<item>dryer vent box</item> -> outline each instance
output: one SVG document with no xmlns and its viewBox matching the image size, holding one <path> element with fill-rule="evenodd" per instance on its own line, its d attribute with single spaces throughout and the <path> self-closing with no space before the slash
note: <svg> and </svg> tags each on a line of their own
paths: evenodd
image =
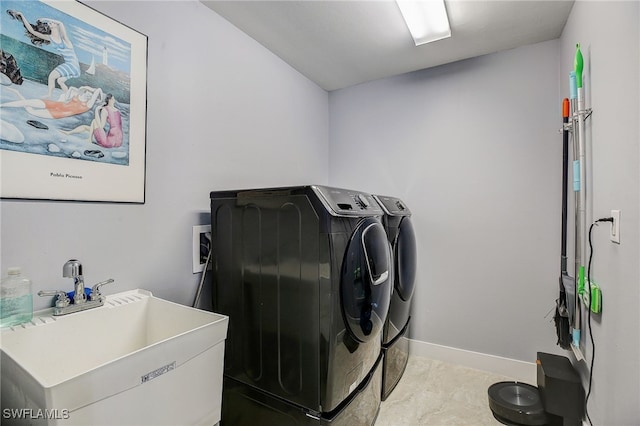
<svg viewBox="0 0 640 426">
<path fill-rule="evenodd" d="M 568 419 L 582 419 L 584 414 L 584 400 L 585 396 L 580 377 L 568 358 L 562 356 L 539 352 L 537 354 L 537 383 L 542 403 L 547 413 L 553 414 Z"/>
</svg>

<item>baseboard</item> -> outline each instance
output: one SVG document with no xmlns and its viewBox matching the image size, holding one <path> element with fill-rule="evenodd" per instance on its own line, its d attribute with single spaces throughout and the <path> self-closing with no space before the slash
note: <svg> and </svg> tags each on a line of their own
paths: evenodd
<svg viewBox="0 0 640 426">
<path fill-rule="evenodd" d="M 516 381 L 527 383 L 535 386 L 537 381 L 536 374 L 536 364 L 497 356 L 429 343 L 417 340 L 409 339 L 409 351 L 412 356 L 419 356 L 455 364 L 504 376 Z"/>
</svg>

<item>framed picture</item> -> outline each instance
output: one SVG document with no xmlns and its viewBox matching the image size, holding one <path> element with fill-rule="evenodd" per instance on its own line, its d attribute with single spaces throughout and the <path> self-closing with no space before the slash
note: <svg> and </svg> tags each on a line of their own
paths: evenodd
<svg viewBox="0 0 640 426">
<path fill-rule="evenodd" d="M 145 200 L 147 37 L 132 29 L 77 1 L 22 1 L 2 0 L 0 15 L 0 194 L 1 198 L 141 203 Z"/>
</svg>

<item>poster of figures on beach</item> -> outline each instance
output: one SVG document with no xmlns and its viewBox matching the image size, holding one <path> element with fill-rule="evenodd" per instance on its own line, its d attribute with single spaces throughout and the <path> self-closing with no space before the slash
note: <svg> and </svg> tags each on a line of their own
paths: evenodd
<svg viewBox="0 0 640 426">
<path fill-rule="evenodd" d="M 146 135 L 146 101 L 147 37 L 78 1 L 2 0 L 0 14 L 0 176 L 0 196 L 4 198 L 144 203 Z"/>
</svg>

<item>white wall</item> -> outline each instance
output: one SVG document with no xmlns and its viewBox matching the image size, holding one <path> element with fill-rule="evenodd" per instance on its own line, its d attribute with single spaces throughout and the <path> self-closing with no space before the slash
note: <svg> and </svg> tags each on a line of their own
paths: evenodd
<svg viewBox="0 0 640 426">
<path fill-rule="evenodd" d="M 592 279 L 601 286 L 603 294 L 603 314 L 592 318 L 593 336 L 596 344 L 592 394 L 589 400 L 589 412 L 594 424 L 619 425 L 637 425 L 640 421 L 640 316 L 638 307 L 640 300 L 640 212 L 640 62 L 640 4 L 636 2 L 606 2 L 576 1 L 560 40 L 559 70 L 562 96 L 568 95 L 568 74 L 573 68 L 576 43 L 580 43 L 585 65 L 584 76 L 587 107 L 593 108 L 593 115 L 587 122 L 587 145 L 591 153 L 587 184 L 588 194 L 588 222 L 610 215 L 612 209 L 621 209 L 621 245 L 610 243 L 608 223 L 593 229 L 593 244 Z M 583 326 L 582 343 L 590 363 L 592 350 Z M 581 361 L 578 365 L 587 386 L 588 365 Z"/>
<path fill-rule="evenodd" d="M 330 184 L 354 188 L 401 197 L 411 209 L 418 242 L 418 281 L 414 298 L 412 339 L 530 362 L 535 360 L 537 351 L 557 352 L 552 315 L 545 317 L 554 306 L 560 266 L 561 136 L 558 132 L 562 122 L 558 90 L 558 44 L 555 40 L 330 92 Z"/>
<path fill-rule="evenodd" d="M 189 305 L 193 300 L 200 275 L 191 273 L 191 225 L 209 222 L 209 191 L 217 189 L 286 185 L 315 182 L 328 183 L 328 94 L 198 1 L 90 2 L 92 7 L 148 36 L 148 81 L 146 203 L 141 205 L 2 200 L 0 208 L 1 231 L 0 264 L 3 274 L 8 266 L 19 265 L 33 281 L 34 293 L 42 289 L 72 289 L 72 282 L 61 275 L 64 261 L 77 257 L 83 264 L 88 285 L 113 276 L 117 282 L 102 289 L 108 294 L 138 287 L 149 289 L 159 296 Z M 35 309 L 44 308 L 51 300 L 35 296 Z"/>
</svg>

